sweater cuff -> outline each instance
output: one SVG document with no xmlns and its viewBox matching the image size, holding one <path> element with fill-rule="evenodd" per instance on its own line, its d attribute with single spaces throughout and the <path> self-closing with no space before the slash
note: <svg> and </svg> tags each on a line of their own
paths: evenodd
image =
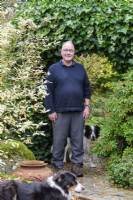
<svg viewBox="0 0 133 200">
<path fill-rule="evenodd" d="M 48 114 L 51 114 L 55 112 L 54 108 L 50 109 L 48 109 Z"/>
</svg>

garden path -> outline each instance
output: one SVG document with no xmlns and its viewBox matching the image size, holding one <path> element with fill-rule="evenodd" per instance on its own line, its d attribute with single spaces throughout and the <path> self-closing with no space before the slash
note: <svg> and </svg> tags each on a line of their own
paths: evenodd
<svg viewBox="0 0 133 200">
<path fill-rule="evenodd" d="M 84 166 L 83 171 L 84 169 L 84 177 L 82 178 L 78 178 L 79 182 L 85 186 L 85 189 L 81 194 L 75 193 L 72 194 L 78 198 L 76 199 L 85 200 L 133 200 L 133 190 L 126 190 L 115 186 L 106 178 L 105 173 L 104 165 L 104 161 L 100 159 L 97 159 L 96 163 L 97 167 L 96 168 L 92 168 L 89 166 L 89 162 L 85 163 Z M 70 164 L 66 164 L 65 167 L 66 171 L 70 169 Z"/>
<path fill-rule="evenodd" d="M 105 171 L 102 162 L 98 162 L 97 167 L 95 168 L 91 168 L 89 165 L 89 163 L 85 163 L 84 166 L 84 176 L 83 178 L 79 178 L 79 182 L 85 186 L 85 190 L 81 193 L 83 194 L 77 194 L 78 198 L 79 196 L 81 200 L 133 200 L 133 190 L 127 190 L 115 187 L 114 185 L 109 182 L 105 175 Z"/>
</svg>

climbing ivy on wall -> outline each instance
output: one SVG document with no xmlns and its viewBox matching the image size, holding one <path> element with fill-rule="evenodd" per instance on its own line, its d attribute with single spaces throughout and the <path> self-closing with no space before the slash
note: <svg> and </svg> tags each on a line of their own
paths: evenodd
<svg viewBox="0 0 133 200">
<path fill-rule="evenodd" d="M 47 0 L 33 0 L 25 5 L 22 10 L 18 14 L 18 16 L 22 16 L 24 18 L 33 18 L 34 22 L 39 25 L 39 29 L 37 30 L 37 34 L 42 36 L 46 36 L 49 42 L 53 41 L 57 38 L 62 36 L 62 42 L 66 40 L 73 40 L 76 46 L 77 52 L 80 56 L 82 53 L 87 54 L 96 53 L 107 56 L 111 61 L 116 69 L 120 72 L 124 72 L 128 70 L 133 65 L 133 61 L 132 57 L 133 53 L 133 43 L 132 45 L 133 38 L 132 29 L 133 17 L 133 2 L 125 0 L 109 0 L 105 1 L 101 0 L 90 0 L 86 1 L 82 0 L 69 1 L 59 0 L 55 1 Z M 60 54 L 59 51 L 59 47 L 53 45 L 52 49 L 46 53 L 42 53 L 42 57 L 46 59 L 48 65 L 59 59 Z"/>
</svg>

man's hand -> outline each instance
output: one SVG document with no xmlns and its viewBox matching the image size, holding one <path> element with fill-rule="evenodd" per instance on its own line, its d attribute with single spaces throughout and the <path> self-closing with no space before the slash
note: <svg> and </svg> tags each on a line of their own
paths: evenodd
<svg viewBox="0 0 133 200">
<path fill-rule="evenodd" d="M 88 119 L 90 114 L 90 108 L 87 106 L 86 106 L 83 112 L 83 116 L 84 120 Z"/>
<path fill-rule="evenodd" d="M 57 119 L 57 113 L 55 112 L 53 113 L 48 115 L 49 119 L 53 122 L 55 122 Z"/>
</svg>

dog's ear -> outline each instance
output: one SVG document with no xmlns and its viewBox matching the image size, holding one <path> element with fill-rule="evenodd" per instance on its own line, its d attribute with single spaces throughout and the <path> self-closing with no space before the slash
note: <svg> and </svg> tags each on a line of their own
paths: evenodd
<svg viewBox="0 0 133 200">
<path fill-rule="evenodd" d="M 91 134 L 91 127 L 89 125 L 85 125 L 84 128 L 84 133 L 85 137 L 89 139 Z"/>
<path fill-rule="evenodd" d="M 61 182 L 65 180 L 65 174 L 60 174 L 60 179 L 59 177 L 58 181 Z"/>
<path fill-rule="evenodd" d="M 57 173 L 55 176 L 54 174 L 53 181 L 63 182 L 61 181 L 65 179 L 65 174 L 63 173 L 59 173 L 61 172 Z"/>
<path fill-rule="evenodd" d="M 100 131 L 100 127 L 98 126 L 94 127 L 96 128 L 96 132 L 99 137 Z"/>
<path fill-rule="evenodd" d="M 60 177 L 60 173 L 58 173 L 53 176 L 53 181 L 55 181 L 59 179 Z"/>
</svg>

